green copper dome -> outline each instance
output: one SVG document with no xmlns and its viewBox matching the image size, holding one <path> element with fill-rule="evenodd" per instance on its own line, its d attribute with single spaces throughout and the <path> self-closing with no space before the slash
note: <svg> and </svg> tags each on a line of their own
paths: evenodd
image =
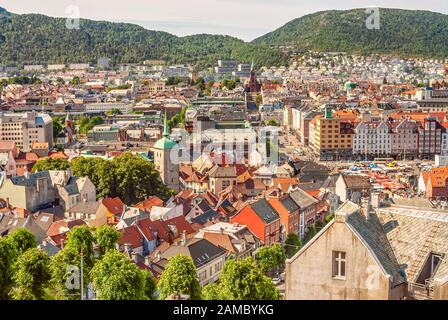
<svg viewBox="0 0 448 320">
<path fill-rule="evenodd" d="M 177 143 L 169 138 L 169 131 L 167 123 L 166 113 L 165 111 L 164 122 L 164 126 L 163 137 L 157 141 L 153 147 L 157 149 L 170 149 L 174 148 L 177 144 Z"/>
<path fill-rule="evenodd" d="M 177 143 L 165 136 L 163 137 L 155 143 L 154 148 L 161 149 L 170 149 L 174 148 L 177 144 Z"/>
</svg>

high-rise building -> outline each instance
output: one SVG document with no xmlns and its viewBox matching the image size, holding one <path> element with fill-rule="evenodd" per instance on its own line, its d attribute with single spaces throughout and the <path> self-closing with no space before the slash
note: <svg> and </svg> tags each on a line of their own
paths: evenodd
<svg viewBox="0 0 448 320">
<path fill-rule="evenodd" d="M 42 114 L 34 112 L 27 112 L 25 113 L 0 113 L 0 141 L 14 141 L 19 149 L 25 152 L 29 152 L 32 148 L 32 144 L 37 142 L 42 143 L 47 142 L 50 149 L 53 147 L 53 125 L 51 117 L 47 114 Z"/>
</svg>

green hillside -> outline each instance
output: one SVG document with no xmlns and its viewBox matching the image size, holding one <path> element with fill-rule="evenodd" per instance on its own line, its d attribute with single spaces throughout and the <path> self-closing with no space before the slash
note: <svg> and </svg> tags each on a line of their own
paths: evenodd
<svg viewBox="0 0 448 320">
<path fill-rule="evenodd" d="M 255 40 L 253 43 L 273 45 L 294 45 L 300 48 L 321 51 L 334 51 L 363 54 L 378 53 L 389 53 L 405 56 L 448 57 L 448 15 L 426 11 L 418 11 L 394 9 L 380 9 L 380 30 L 366 28 L 366 20 L 368 16 L 365 9 L 356 9 L 346 11 L 325 11 L 312 14 L 293 20 L 282 27 Z"/>
<path fill-rule="evenodd" d="M 268 65 L 285 65 L 288 59 L 280 53 L 262 44 L 247 43 L 231 36 L 199 35 L 184 37 L 177 37 L 165 32 L 151 31 L 139 26 L 131 24 L 96 21 L 81 19 L 79 30 L 66 28 L 66 18 L 55 18 L 34 14 L 19 15 L 11 14 L 0 7 L 0 65 L 19 64 L 86 62 L 95 63 L 99 57 L 110 57 L 113 63 L 123 63 L 140 62 L 146 59 L 163 59 L 171 63 L 191 63 L 199 69 L 213 65 L 217 59 L 224 59 L 233 58 L 243 62 L 249 63 L 253 57 L 257 66 Z"/>
</svg>

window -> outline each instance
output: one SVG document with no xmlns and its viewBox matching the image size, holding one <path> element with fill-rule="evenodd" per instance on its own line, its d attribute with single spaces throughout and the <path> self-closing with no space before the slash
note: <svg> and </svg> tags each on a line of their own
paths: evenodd
<svg viewBox="0 0 448 320">
<path fill-rule="evenodd" d="M 333 278 L 345 278 L 346 272 L 346 254 L 345 252 L 337 251 L 333 251 L 332 259 L 333 261 L 332 274 Z"/>
</svg>

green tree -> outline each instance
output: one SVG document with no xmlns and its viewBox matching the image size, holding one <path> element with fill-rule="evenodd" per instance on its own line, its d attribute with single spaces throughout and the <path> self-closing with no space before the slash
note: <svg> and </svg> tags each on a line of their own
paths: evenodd
<svg viewBox="0 0 448 320">
<path fill-rule="evenodd" d="M 122 113 L 119 109 L 115 108 L 113 109 L 109 112 L 106 113 L 109 115 L 121 115 Z"/>
<path fill-rule="evenodd" d="M 157 287 L 157 284 L 155 279 L 151 272 L 147 270 L 141 270 L 144 280 L 144 294 L 147 299 L 152 300 L 154 299 L 154 295 L 156 291 Z"/>
<path fill-rule="evenodd" d="M 158 284 L 161 299 L 165 299 L 172 294 L 176 293 L 189 295 L 192 300 L 200 299 L 201 293 L 200 286 L 198 280 L 195 266 L 191 258 L 189 257 L 179 255 L 170 259 L 166 266 L 165 270 L 162 274 Z"/>
<path fill-rule="evenodd" d="M 98 246 L 98 250 L 101 257 L 102 256 L 109 251 L 115 249 L 116 244 L 121 236 L 120 232 L 113 227 L 108 225 L 103 225 L 95 229 L 94 233 L 95 237 L 95 241 Z"/>
<path fill-rule="evenodd" d="M 68 232 L 68 237 L 66 241 L 65 247 L 72 249 L 76 252 L 80 253 L 82 252 L 84 259 L 85 264 L 88 269 L 92 267 L 94 262 L 94 236 L 91 229 L 86 225 L 81 225 L 79 226 L 75 226 L 72 230 Z"/>
<path fill-rule="evenodd" d="M 56 139 L 59 135 L 64 129 L 61 118 L 57 117 L 52 117 L 53 123 L 53 139 Z"/>
<path fill-rule="evenodd" d="M 23 253 L 19 258 L 17 262 L 17 269 L 13 277 L 14 284 L 14 288 L 12 291 L 12 297 L 17 300 L 41 300 L 45 298 L 45 289 L 49 284 L 51 277 L 51 275 L 49 266 L 50 260 L 48 256 L 43 250 L 36 248 L 32 248 Z"/>
<path fill-rule="evenodd" d="M 267 123 L 268 126 L 278 126 L 278 124 L 275 119 L 270 119 Z"/>
<path fill-rule="evenodd" d="M 257 252 L 255 256 L 255 260 L 261 271 L 265 273 L 268 273 L 283 265 L 284 265 L 286 258 L 284 248 L 278 243 L 268 247 L 261 247 Z"/>
<path fill-rule="evenodd" d="M 70 168 L 70 164 L 67 160 L 59 158 L 45 158 L 47 159 L 40 160 L 36 162 L 32 169 L 32 172 L 40 172 L 50 170 L 66 170 Z"/>
<path fill-rule="evenodd" d="M 2 237 L 4 238 L 0 238 L 0 300 L 5 300 L 9 298 L 10 291 L 13 285 L 13 281 L 14 269 L 17 256 L 16 250 L 12 242 L 6 237 Z"/>
<path fill-rule="evenodd" d="M 80 84 L 80 78 L 78 76 L 74 76 L 76 77 L 73 77 L 70 83 L 73 85 L 75 85 L 75 86 Z"/>
<path fill-rule="evenodd" d="M 10 234 L 9 234 L 7 238 L 12 244 L 17 257 L 21 255 L 26 251 L 32 248 L 36 248 L 36 243 L 35 236 L 27 229 L 23 227 L 21 227 L 16 229 Z"/>
<path fill-rule="evenodd" d="M 94 241 L 94 237 L 90 228 L 84 225 L 74 227 L 69 233 L 64 248 L 57 253 L 51 260 L 50 266 L 51 274 L 51 281 L 52 287 L 56 290 L 58 298 L 79 299 L 80 290 L 75 288 L 75 286 L 71 289 L 67 287 L 67 279 L 72 275 L 69 271 L 72 266 L 77 267 L 79 271 L 81 268 L 81 251 L 83 255 L 84 283 L 85 288 L 90 281 L 89 274 L 94 265 L 94 253 L 93 249 Z"/>
<path fill-rule="evenodd" d="M 123 154 L 113 159 L 111 164 L 115 167 L 114 176 L 116 180 L 116 191 L 118 196 L 127 204 L 132 204 L 143 200 L 152 195 L 166 195 L 168 191 L 161 181 L 160 176 L 153 163 L 143 159 L 130 153 L 123 153 Z"/>
<path fill-rule="evenodd" d="M 215 288 L 211 288 L 207 290 L 207 296 L 210 292 L 212 297 L 215 299 L 236 300 L 279 300 L 281 297 L 280 293 L 273 283 L 271 279 L 264 275 L 263 273 L 252 258 L 247 258 L 243 260 L 236 260 L 230 259 L 226 261 L 220 277 L 219 289 Z"/>
<path fill-rule="evenodd" d="M 222 291 L 221 286 L 215 283 L 211 283 L 213 284 L 207 284 L 202 290 L 202 299 L 205 300 L 226 300 L 224 299 Z"/>
<path fill-rule="evenodd" d="M 327 223 L 328 223 L 332 220 L 334 219 L 334 214 L 332 214 L 325 217 L 326 224 Z"/>
<path fill-rule="evenodd" d="M 117 250 L 111 250 L 106 253 L 102 259 L 97 262 L 90 272 L 94 287 L 98 293 L 97 297 L 102 300 L 143 300 L 147 299 L 146 293 L 147 287 L 147 276 L 132 262 L 125 256 Z"/>
<path fill-rule="evenodd" d="M 290 258 L 296 254 L 301 248 L 302 247 L 301 242 L 297 234 L 293 233 L 292 233 L 288 235 L 285 241 L 285 253 L 287 258 Z"/>
<path fill-rule="evenodd" d="M 77 157 L 72 160 L 71 164 L 70 164 L 74 175 L 78 177 L 88 177 L 97 188 L 97 193 L 101 193 L 98 187 L 100 183 L 101 176 L 99 174 L 100 167 L 102 166 L 103 162 L 108 161 L 101 158 L 95 158 Z"/>
<path fill-rule="evenodd" d="M 76 287 L 75 278 L 71 282 L 69 277 L 74 276 L 73 270 L 69 269 L 72 267 L 77 267 L 79 271 L 81 267 L 81 259 L 80 252 L 73 247 L 68 247 L 66 246 L 52 257 L 50 264 L 51 280 L 50 279 L 51 286 L 55 292 L 56 297 L 60 299 L 65 299 L 76 300 L 80 299 L 80 289 Z M 84 286 L 87 286 L 88 282 L 88 277 L 84 275 Z M 71 289 L 66 285 L 71 284 Z M 88 273 L 84 274 L 88 276 Z"/>
</svg>

